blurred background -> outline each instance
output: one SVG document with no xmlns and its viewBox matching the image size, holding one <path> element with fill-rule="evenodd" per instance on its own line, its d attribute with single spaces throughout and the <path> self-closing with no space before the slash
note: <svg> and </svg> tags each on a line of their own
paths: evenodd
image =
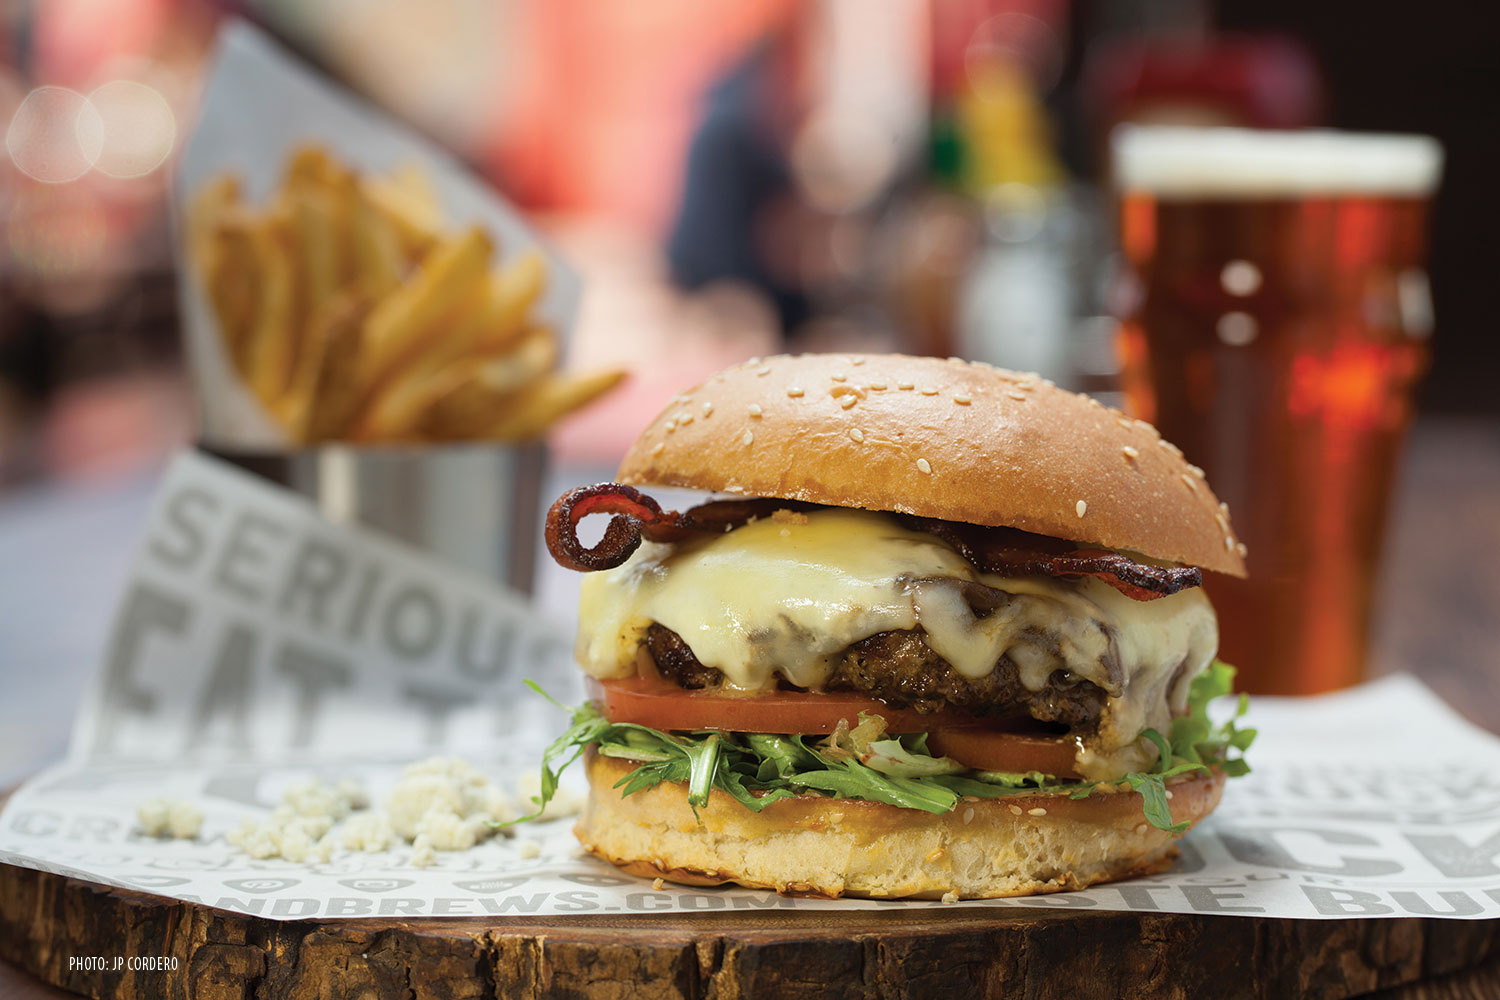
<svg viewBox="0 0 1500 1000">
<path fill-rule="evenodd" d="M 680 388 L 733 361 L 778 350 L 893 350 L 994 360 L 1118 402 L 1117 318 L 1129 291 L 1118 250 L 1106 157 L 1109 129 L 1127 121 L 1426 132 L 1443 142 L 1448 159 L 1430 230 L 1435 333 L 1418 409 L 1426 420 L 1457 420 L 1482 450 L 1500 437 L 1492 273 L 1500 221 L 1500 136 L 1493 124 L 1500 83 L 1500 7 L 1452 0 L 1318 4 L 1280 0 L 654 0 L 610 4 L 575 0 L 273 0 L 244 4 L 198 0 L 0 0 L 0 563 L 0 645 L 15 668 L 40 677 L 64 650 L 19 625 L 32 607 L 62 623 L 77 611 L 79 643 L 96 641 L 154 473 L 171 449 L 193 438 L 192 402 L 179 347 L 167 197 L 173 162 L 190 130 L 216 23 L 229 16 L 249 18 L 345 86 L 447 146 L 534 218 L 584 273 L 588 289 L 567 351 L 576 363 L 628 365 L 630 382 L 553 433 L 554 469 L 608 469 L 642 425 Z M 1420 422 L 1412 450 L 1423 476 L 1461 475 L 1441 448 L 1424 453 Z M 38 592 L 27 568 L 43 563 L 70 589 Z"/>
<path fill-rule="evenodd" d="M 1115 388 L 1114 312 L 1120 274 L 1103 152 L 1110 127 L 1128 121 L 1419 131 L 1439 137 L 1449 156 L 1431 232 L 1437 335 L 1420 405 L 1424 413 L 1500 413 L 1492 378 L 1493 305 L 1485 301 L 1500 211 L 1500 143 L 1491 111 L 1500 92 L 1500 15 L 1489 5 L 1456 2 L 1311 5 L 1282 0 L 909 0 L 871 5 L 860 0 L 600 3 L 532 0 L 335 0 L 233 4 L 186 0 L 14 0 L 0 5 L 0 235 L 0 495 L 40 480 L 98 480 L 149 467 L 192 432 L 176 328 L 166 192 L 173 159 L 188 132 L 216 21 L 248 16 L 347 86 L 450 147 L 542 223 L 587 274 L 590 289 L 570 351 L 593 362 L 625 362 L 637 372 L 630 385 L 559 432 L 561 455 L 608 461 L 675 390 L 729 361 L 780 349 L 886 349 L 992 359 L 1098 393 Z"/>
</svg>

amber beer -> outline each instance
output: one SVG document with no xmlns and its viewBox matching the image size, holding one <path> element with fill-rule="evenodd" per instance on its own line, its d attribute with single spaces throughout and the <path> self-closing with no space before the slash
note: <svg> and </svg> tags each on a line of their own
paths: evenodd
<svg viewBox="0 0 1500 1000">
<path fill-rule="evenodd" d="M 1210 574 L 1206 586 L 1221 617 L 1222 656 L 1239 667 L 1244 688 L 1253 692 L 1299 694 L 1342 688 L 1363 679 L 1371 601 L 1394 472 L 1412 410 L 1412 388 L 1426 366 L 1430 311 L 1424 267 L 1427 204 L 1441 167 L 1441 149 L 1426 137 L 1140 128 L 1114 136 L 1123 248 L 1137 278 L 1119 339 L 1127 404 L 1204 468 L 1248 549 L 1248 581 Z"/>
</svg>

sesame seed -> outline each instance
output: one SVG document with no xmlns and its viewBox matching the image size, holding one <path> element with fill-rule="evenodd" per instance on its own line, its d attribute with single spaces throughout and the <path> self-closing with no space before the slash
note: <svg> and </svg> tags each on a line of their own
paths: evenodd
<svg viewBox="0 0 1500 1000">
<path fill-rule="evenodd" d="M 864 364 L 866 359 L 859 357 L 852 357 L 850 360 L 850 364 L 856 366 Z"/>
<path fill-rule="evenodd" d="M 1242 542 L 1237 544 L 1236 549 L 1237 553 L 1242 559 L 1248 557 L 1248 549 L 1245 543 Z"/>
<path fill-rule="evenodd" d="M 858 401 L 858 396 L 850 394 L 841 399 L 840 404 L 843 409 L 847 410 L 853 407 Z"/>
<path fill-rule="evenodd" d="M 970 396 L 962 394 L 958 394 L 953 397 L 953 401 L 958 405 L 970 405 L 972 401 Z"/>
<path fill-rule="evenodd" d="M 1127 460 L 1139 459 L 1139 450 L 1132 446 L 1127 445 L 1122 447 L 1122 452 Z"/>
<path fill-rule="evenodd" d="M 846 375 L 841 372 L 831 374 L 830 379 L 836 382 L 842 382 L 846 381 Z"/>
<path fill-rule="evenodd" d="M 762 358 L 759 356 L 753 356 L 745 362 L 746 366 L 753 366 L 758 365 L 762 362 Z"/>
<path fill-rule="evenodd" d="M 651 450 L 651 455 L 658 455 L 665 449 L 665 442 L 658 442 Z"/>
<path fill-rule="evenodd" d="M 803 396 L 804 391 L 801 387 L 795 386 L 791 386 L 786 389 L 787 396 L 794 398 Z"/>
<path fill-rule="evenodd" d="M 1009 806 L 1010 812 L 1014 815 L 1021 815 L 1023 811 L 1020 807 L 1013 805 Z"/>
<path fill-rule="evenodd" d="M 1042 384 L 1050 388 L 1055 387 L 1055 383 L 1049 379 L 1042 379 Z"/>
<path fill-rule="evenodd" d="M 1043 816 L 1047 814 L 1047 810 L 1042 807 L 1036 807 L 1027 811 L 1027 814 L 1033 816 Z"/>
<path fill-rule="evenodd" d="M 914 383 L 907 381 L 898 381 L 897 386 L 898 390 L 906 391 L 914 388 Z"/>
<path fill-rule="evenodd" d="M 679 426 L 684 426 L 692 423 L 694 419 L 693 414 L 688 413 L 678 415 L 677 422 Z"/>
<path fill-rule="evenodd" d="M 664 423 L 665 430 L 669 433 L 675 432 L 676 427 L 676 423 L 675 419 L 669 419 Z"/>
<path fill-rule="evenodd" d="M 712 402 L 706 401 L 702 403 L 703 416 L 708 417 L 713 413 L 714 407 Z"/>
<path fill-rule="evenodd" d="M 1229 507 L 1227 502 L 1220 502 L 1219 507 L 1220 512 L 1227 518 L 1229 515 Z"/>
<path fill-rule="evenodd" d="M 927 459 L 923 458 L 916 459 L 916 466 L 919 471 L 925 474 L 930 474 L 932 470 L 930 464 Z"/>
<path fill-rule="evenodd" d="M 743 445 L 748 446 L 753 443 L 754 437 L 752 430 L 746 430 L 741 439 Z"/>
<path fill-rule="evenodd" d="M 1165 797 L 1169 800 L 1174 798 L 1174 792 L 1170 789 L 1165 789 Z"/>
<path fill-rule="evenodd" d="M 1225 547 L 1227 551 L 1233 551 L 1234 547 L 1234 543 L 1231 536 L 1226 535 L 1224 539 Z"/>
<path fill-rule="evenodd" d="M 939 390 L 935 387 L 925 386 L 919 390 L 921 395 L 928 396 L 932 396 L 937 395 Z"/>
<path fill-rule="evenodd" d="M 1103 404 L 1097 399 L 1092 397 L 1088 397 L 1088 404 L 1094 408 L 1102 408 Z"/>
<path fill-rule="evenodd" d="M 657 891 L 663 890 L 665 883 L 663 878 L 658 877 L 653 880 L 652 885 L 653 889 Z"/>
<path fill-rule="evenodd" d="M 882 381 L 880 382 L 873 382 L 869 383 L 869 388 L 873 390 L 882 391 L 887 388 L 887 383 Z"/>
<path fill-rule="evenodd" d="M 856 442 L 864 442 L 864 432 L 858 427 L 852 428 L 847 432 L 849 437 Z"/>
<path fill-rule="evenodd" d="M 769 367 L 763 367 L 756 371 L 756 376 L 765 376 L 770 374 L 771 370 Z"/>
<path fill-rule="evenodd" d="M 1197 486 L 1196 482 L 1188 473 L 1183 473 L 1180 477 L 1181 479 L 1190 490 L 1196 490 Z"/>
<path fill-rule="evenodd" d="M 1169 441 L 1163 438 L 1158 440 L 1158 444 L 1166 450 L 1175 455 L 1181 458 L 1182 454 L 1180 449 Z"/>
<path fill-rule="evenodd" d="M 1087 502 L 1083 500 L 1078 500 L 1075 506 L 1076 515 L 1080 518 L 1084 517 L 1087 511 Z"/>
<path fill-rule="evenodd" d="M 1189 465 L 1190 472 L 1195 476 L 1200 479 L 1206 478 L 1204 470 L 1202 468 L 1195 465 Z"/>
<path fill-rule="evenodd" d="M 950 356 L 946 359 L 951 363 L 960 364 L 965 364 L 965 359 L 955 356 Z"/>
<path fill-rule="evenodd" d="M 691 396 L 684 394 L 679 394 L 674 397 L 674 402 L 681 404 L 685 404 L 691 401 Z"/>
<path fill-rule="evenodd" d="M 762 416 L 763 410 L 760 404 L 752 403 L 748 405 L 749 415 L 754 418 L 758 418 Z"/>
<path fill-rule="evenodd" d="M 1024 393 L 1013 391 L 1008 391 L 1006 394 L 1009 398 L 1020 401 L 1024 401 L 1028 398 Z"/>
<path fill-rule="evenodd" d="M 1122 416 L 1115 419 L 1118 425 L 1129 430 L 1133 425 L 1133 421 L 1130 419 Z"/>
</svg>

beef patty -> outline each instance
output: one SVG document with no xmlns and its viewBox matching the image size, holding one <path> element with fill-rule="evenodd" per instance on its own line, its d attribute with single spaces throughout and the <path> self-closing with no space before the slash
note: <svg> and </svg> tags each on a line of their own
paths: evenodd
<svg viewBox="0 0 1500 1000">
<path fill-rule="evenodd" d="M 825 685 L 825 690 L 856 690 L 897 708 L 910 708 L 926 714 L 949 704 L 983 714 L 1027 714 L 1039 720 L 1061 723 L 1076 729 L 1096 725 L 1106 700 L 1106 692 L 1092 682 L 1075 678 L 1063 670 L 1055 670 L 1041 690 L 1032 692 L 1021 683 L 1016 664 L 1004 654 L 990 673 L 973 679 L 962 674 L 927 645 L 925 632 L 919 629 L 881 632 L 849 645 Z M 718 686 L 724 680 L 720 670 L 702 665 L 678 633 L 654 622 L 647 630 L 646 647 L 662 676 L 689 690 Z"/>
</svg>

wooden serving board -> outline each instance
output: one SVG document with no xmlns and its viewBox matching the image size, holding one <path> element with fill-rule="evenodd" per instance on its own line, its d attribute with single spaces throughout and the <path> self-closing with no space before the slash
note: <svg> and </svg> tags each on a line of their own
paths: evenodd
<svg viewBox="0 0 1500 1000">
<path fill-rule="evenodd" d="M 680 916 L 585 917 L 491 921 L 473 918 L 409 920 L 275 921 L 0 864 L 0 956 L 59 988 L 101 998 L 220 1000 L 258 998 L 508 998 L 512 997 L 701 998 L 817 997 L 821 1000 L 845 998 L 1096 997 L 1349 997 L 1427 979 L 1500 957 L 1500 922 L 1423 919 L 1304 921 L 1222 916 L 962 908 L 921 911 L 818 913 L 767 910 Z M 175 956 L 177 972 L 69 971 L 70 956 Z"/>
</svg>

